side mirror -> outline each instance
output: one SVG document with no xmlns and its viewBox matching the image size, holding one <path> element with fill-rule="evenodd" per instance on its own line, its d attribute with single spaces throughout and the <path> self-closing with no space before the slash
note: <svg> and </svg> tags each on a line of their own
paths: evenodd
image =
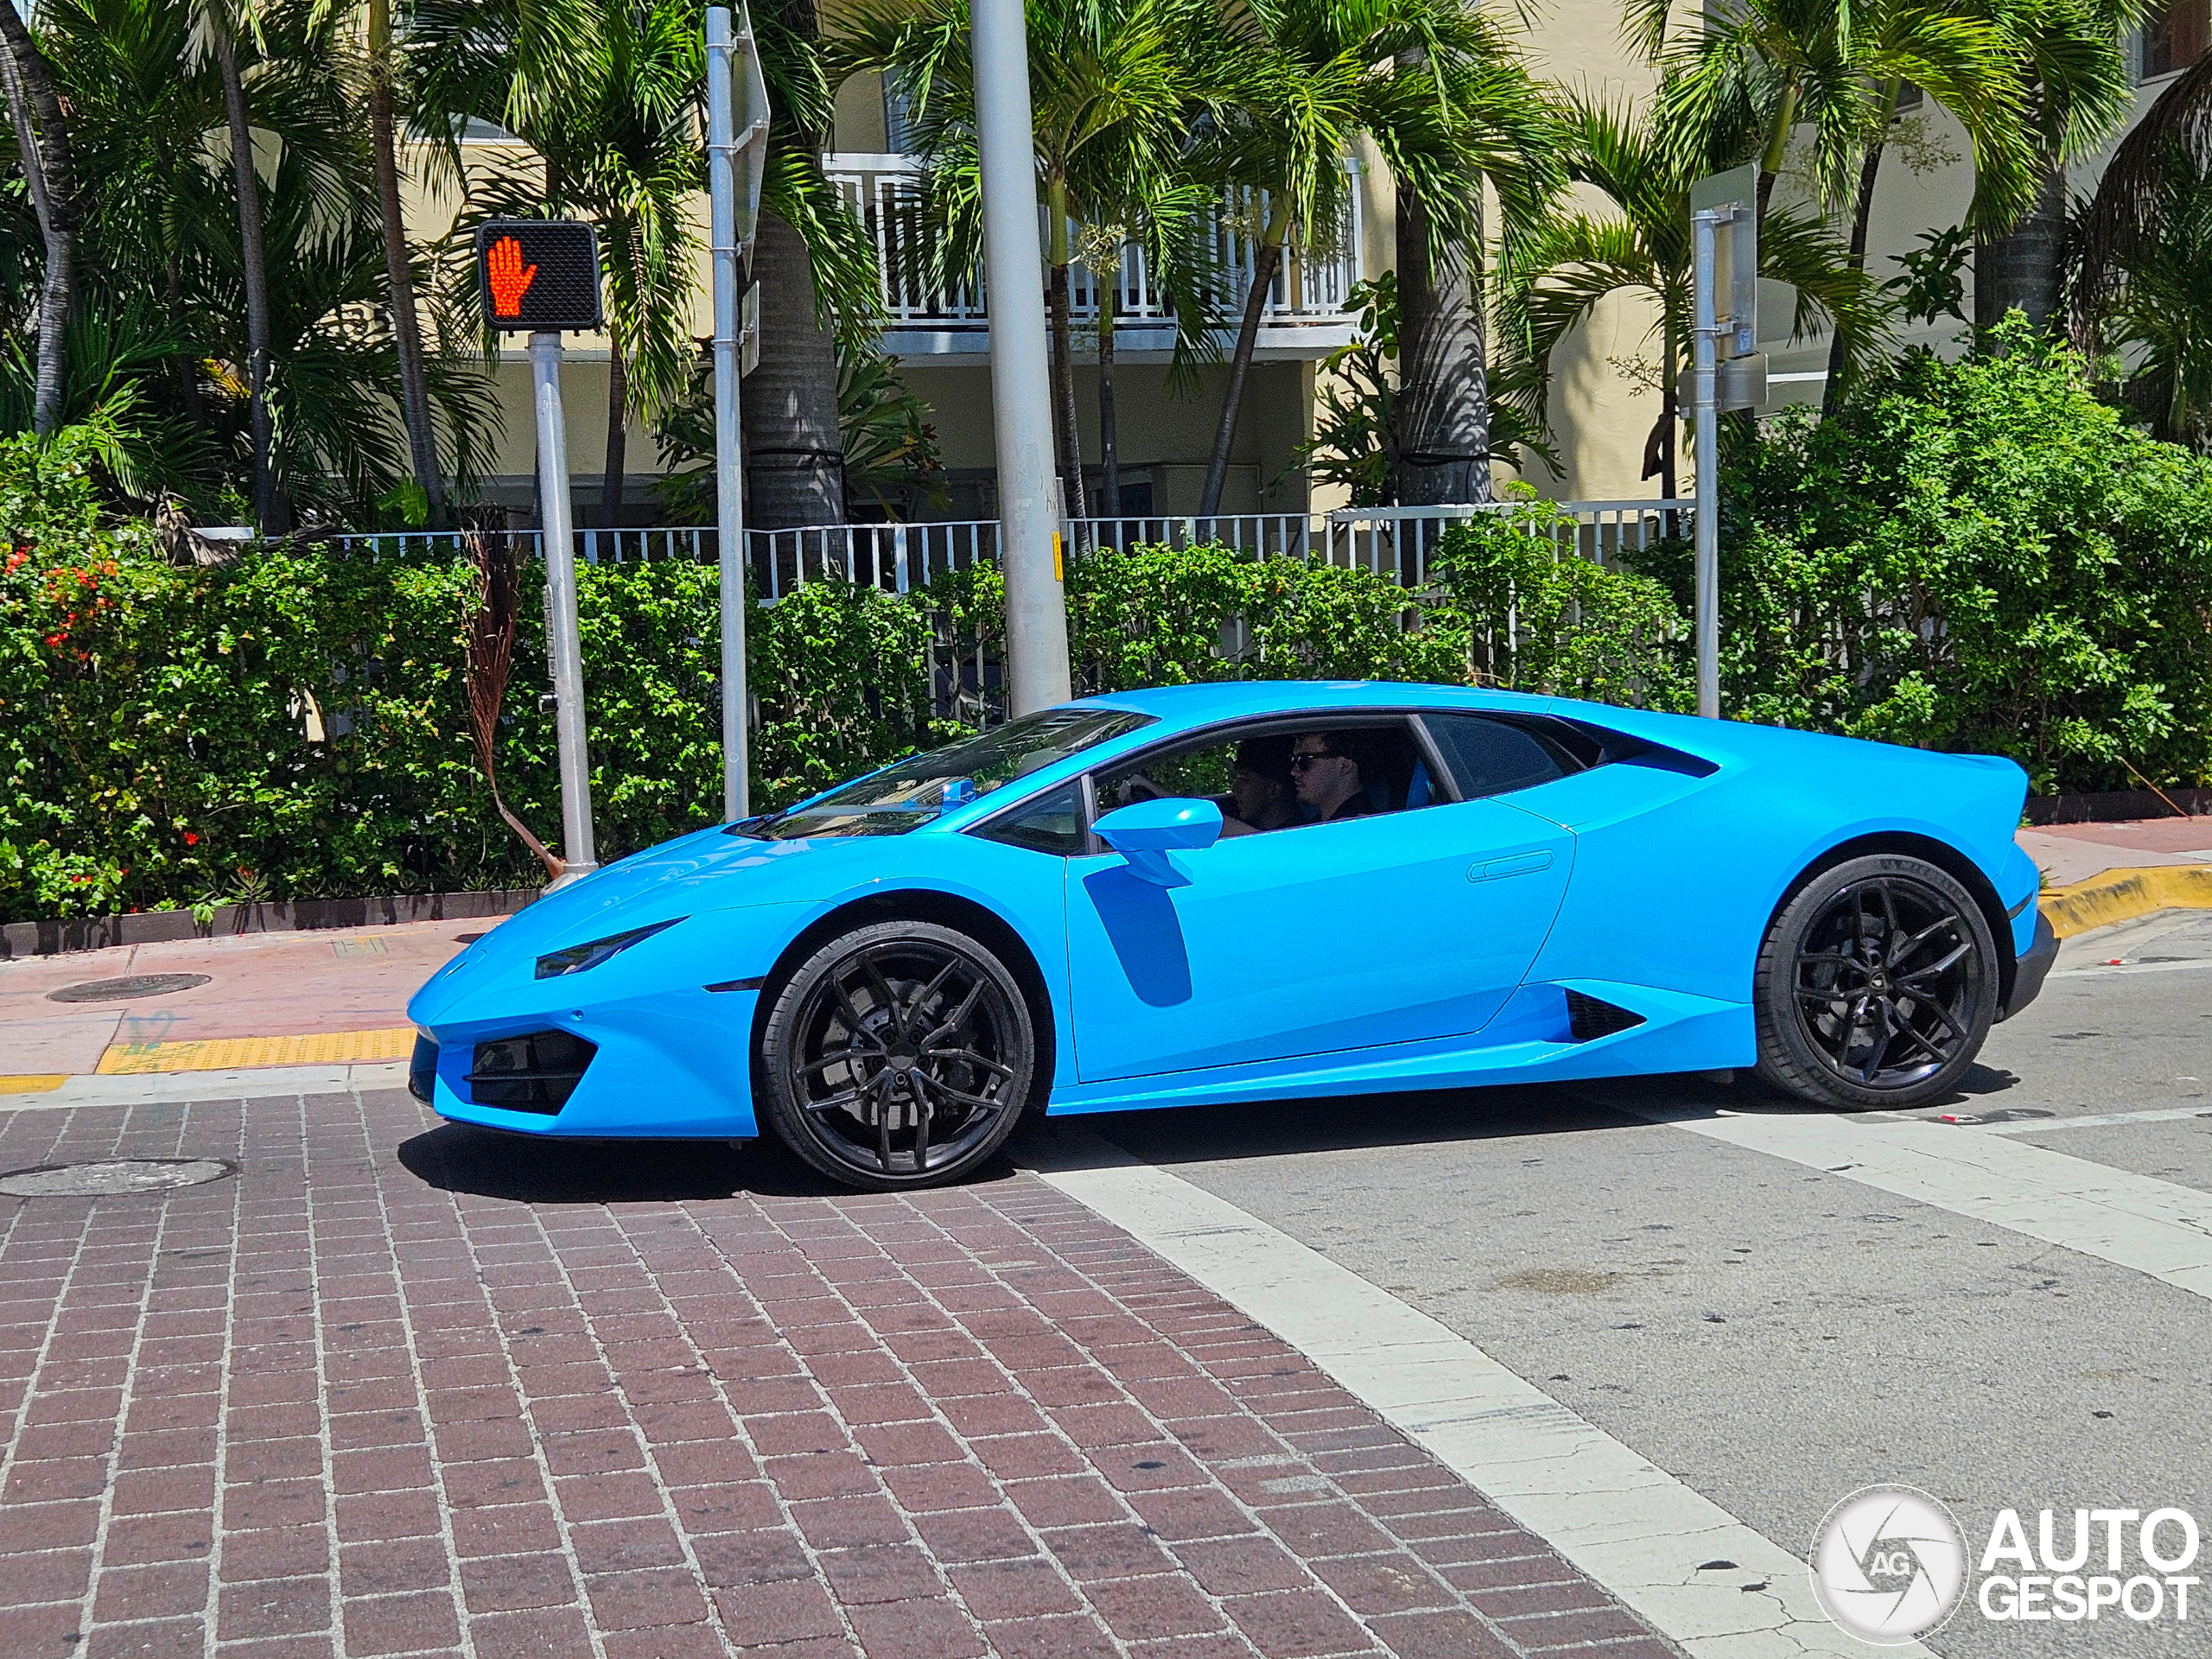
<svg viewBox="0 0 2212 1659">
<path fill-rule="evenodd" d="M 1098 818 L 1093 827 L 1102 841 L 1122 855 L 1136 875 L 1164 887 L 1184 886 L 1187 880 L 1166 857 L 1169 852 L 1202 850 L 1218 841 L 1224 823 L 1218 804 L 1210 800 L 1184 798 L 1162 798 L 1123 806 Z"/>
</svg>

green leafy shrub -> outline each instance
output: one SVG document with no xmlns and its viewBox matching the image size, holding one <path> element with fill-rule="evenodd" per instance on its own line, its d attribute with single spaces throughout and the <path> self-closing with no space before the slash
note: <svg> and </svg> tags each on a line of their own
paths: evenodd
<svg viewBox="0 0 2212 1659">
<path fill-rule="evenodd" d="M 1435 582 L 1448 610 L 1464 621 L 1478 683 L 1680 713 L 1694 710 L 1694 659 L 1688 620 L 1662 582 L 1625 569 L 1605 567 L 1573 554 L 1578 522 L 1520 485 L 1506 507 L 1449 529 L 1434 561 Z"/>
<path fill-rule="evenodd" d="M 2212 779 L 2212 465 L 2136 429 L 2092 396 L 2082 360 L 2013 323 L 1987 351 L 1952 364 L 1916 353 L 1863 385 L 1834 418 L 1788 414 L 1726 471 L 1722 526 L 1721 657 L 1724 705 L 1732 715 L 1952 751 L 2005 753 L 2026 766 L 2038 791 L 2132 787 L 2135 772 L 2163 784 Z M 1688 550 L 1674 546 L 1647 562 L 1687 607 L 1691 592 Z"/>
</svg>

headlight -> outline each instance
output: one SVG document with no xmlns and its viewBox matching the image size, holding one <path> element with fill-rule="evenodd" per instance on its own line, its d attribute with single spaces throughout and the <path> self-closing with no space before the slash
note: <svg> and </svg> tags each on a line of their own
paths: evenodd
<svg viewBox="0 0 2212 1659">
<path fill-rule="evenodd" d="M 537 958 L 535 977 L 541 980 L 582 972 L 597 966 L 634 944 L 684 919 L 679 917 L 546 954 Z"/>
</svg>

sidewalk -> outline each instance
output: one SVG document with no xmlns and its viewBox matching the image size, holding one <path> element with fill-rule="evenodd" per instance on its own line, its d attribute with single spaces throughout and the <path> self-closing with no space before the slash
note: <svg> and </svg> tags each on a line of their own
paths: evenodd
<svg viewBox="0 0 2212 1659">
<path fill-rule="evenodd" d="M 783 1160 L 707 1147 L 562 1148 L 443 1124 L 397 1091 L 0 1111 L 0 1170 L 110 1158 L 229 1159 L 237 1173 L 164 1193 L 0 1198 L 0 1652 L 19 1659 L 470 1653 L 481 1659 L 713 1655 L 1040 1656 L 1593 1655 L 1645 1659 L 1678 1651 L 1274 1337 L 1033 1174 L 909 1198 L 820 1196 Z"/>
<path fill-rule="evenodd" d="M 2109 870 L 2212 863 L 2212 817 L 2170 817 L 2120 823 L 2055 825 L 2018 831 L 2016 838 L 2044 871 L 2050 887 L 2071 886 Z"/>
</svg>

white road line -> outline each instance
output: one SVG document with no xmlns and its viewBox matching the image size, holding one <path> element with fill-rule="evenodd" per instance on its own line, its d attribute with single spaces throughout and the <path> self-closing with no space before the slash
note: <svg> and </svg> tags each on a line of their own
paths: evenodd
<svg viewBox="0 0 2212 1659">
<path fill-rule="evenodd" d="M 1974 1128 L 1988 1134 L 2031 1135 L 2056 1130 L 2096 1128 L 2212 1117 L 2212 1101 L 2204 1105 L 2129 1112 L 2031 1119 L 2023 1118 L 1995 1122 L 1955 1124 L 1947 1127 Z"/>
<path fill-rule="evenodd" d="M 1866 1122 L 1807 1110 L 1741 1114 L 1629 1108 L 1641 1116 L 1819 1170 L 2139 1271 L 2201 1296 L 2212 1297 L 2212 1194 L 2024 1143 L 2010 1135 L 1961 1134 L 1958 1126 L 1921 1121 Z"/>
<path fill-rule="evenodd" d="M 1862 1656 L 1866 1650 L 1820 1611 L 1805 1562 L 1555 1401 L 1446 1327 L 1277 1229 L 1192 1184 L 1135 1160 L 1088 1131 L 1063 1128 L 1044 1178 L 1280 1336 L 1407 1437 L 1429 1452 L 1696 1659 L 1790 1659 L 1805 1654 Z M 1734 1563 L 1735 1571 L 1698 1569 L 1716 1559 Z M 1916 1643 L 1887 1652 L 1926 1656 Z"/>
<path fill-rule="evenodd" d="M 2050 980 L 2096 976 L 2113 976 L 2196 970 L 2212 969 L 2212 958 L 2155 963 L 2109 963 L 2095 966 L 2054 970 L 2046 976 Z"/>
<path fill-rule="evenodd" d="M 55 1089 L 33 1093 L 0 1095 L 0 1113 L 165 1104 L 399 1088 L 406 1087 L 408 1066 L 404 1061 L 246 1068 L 219 1071 L 72 1076 Z"/>
</svg>

